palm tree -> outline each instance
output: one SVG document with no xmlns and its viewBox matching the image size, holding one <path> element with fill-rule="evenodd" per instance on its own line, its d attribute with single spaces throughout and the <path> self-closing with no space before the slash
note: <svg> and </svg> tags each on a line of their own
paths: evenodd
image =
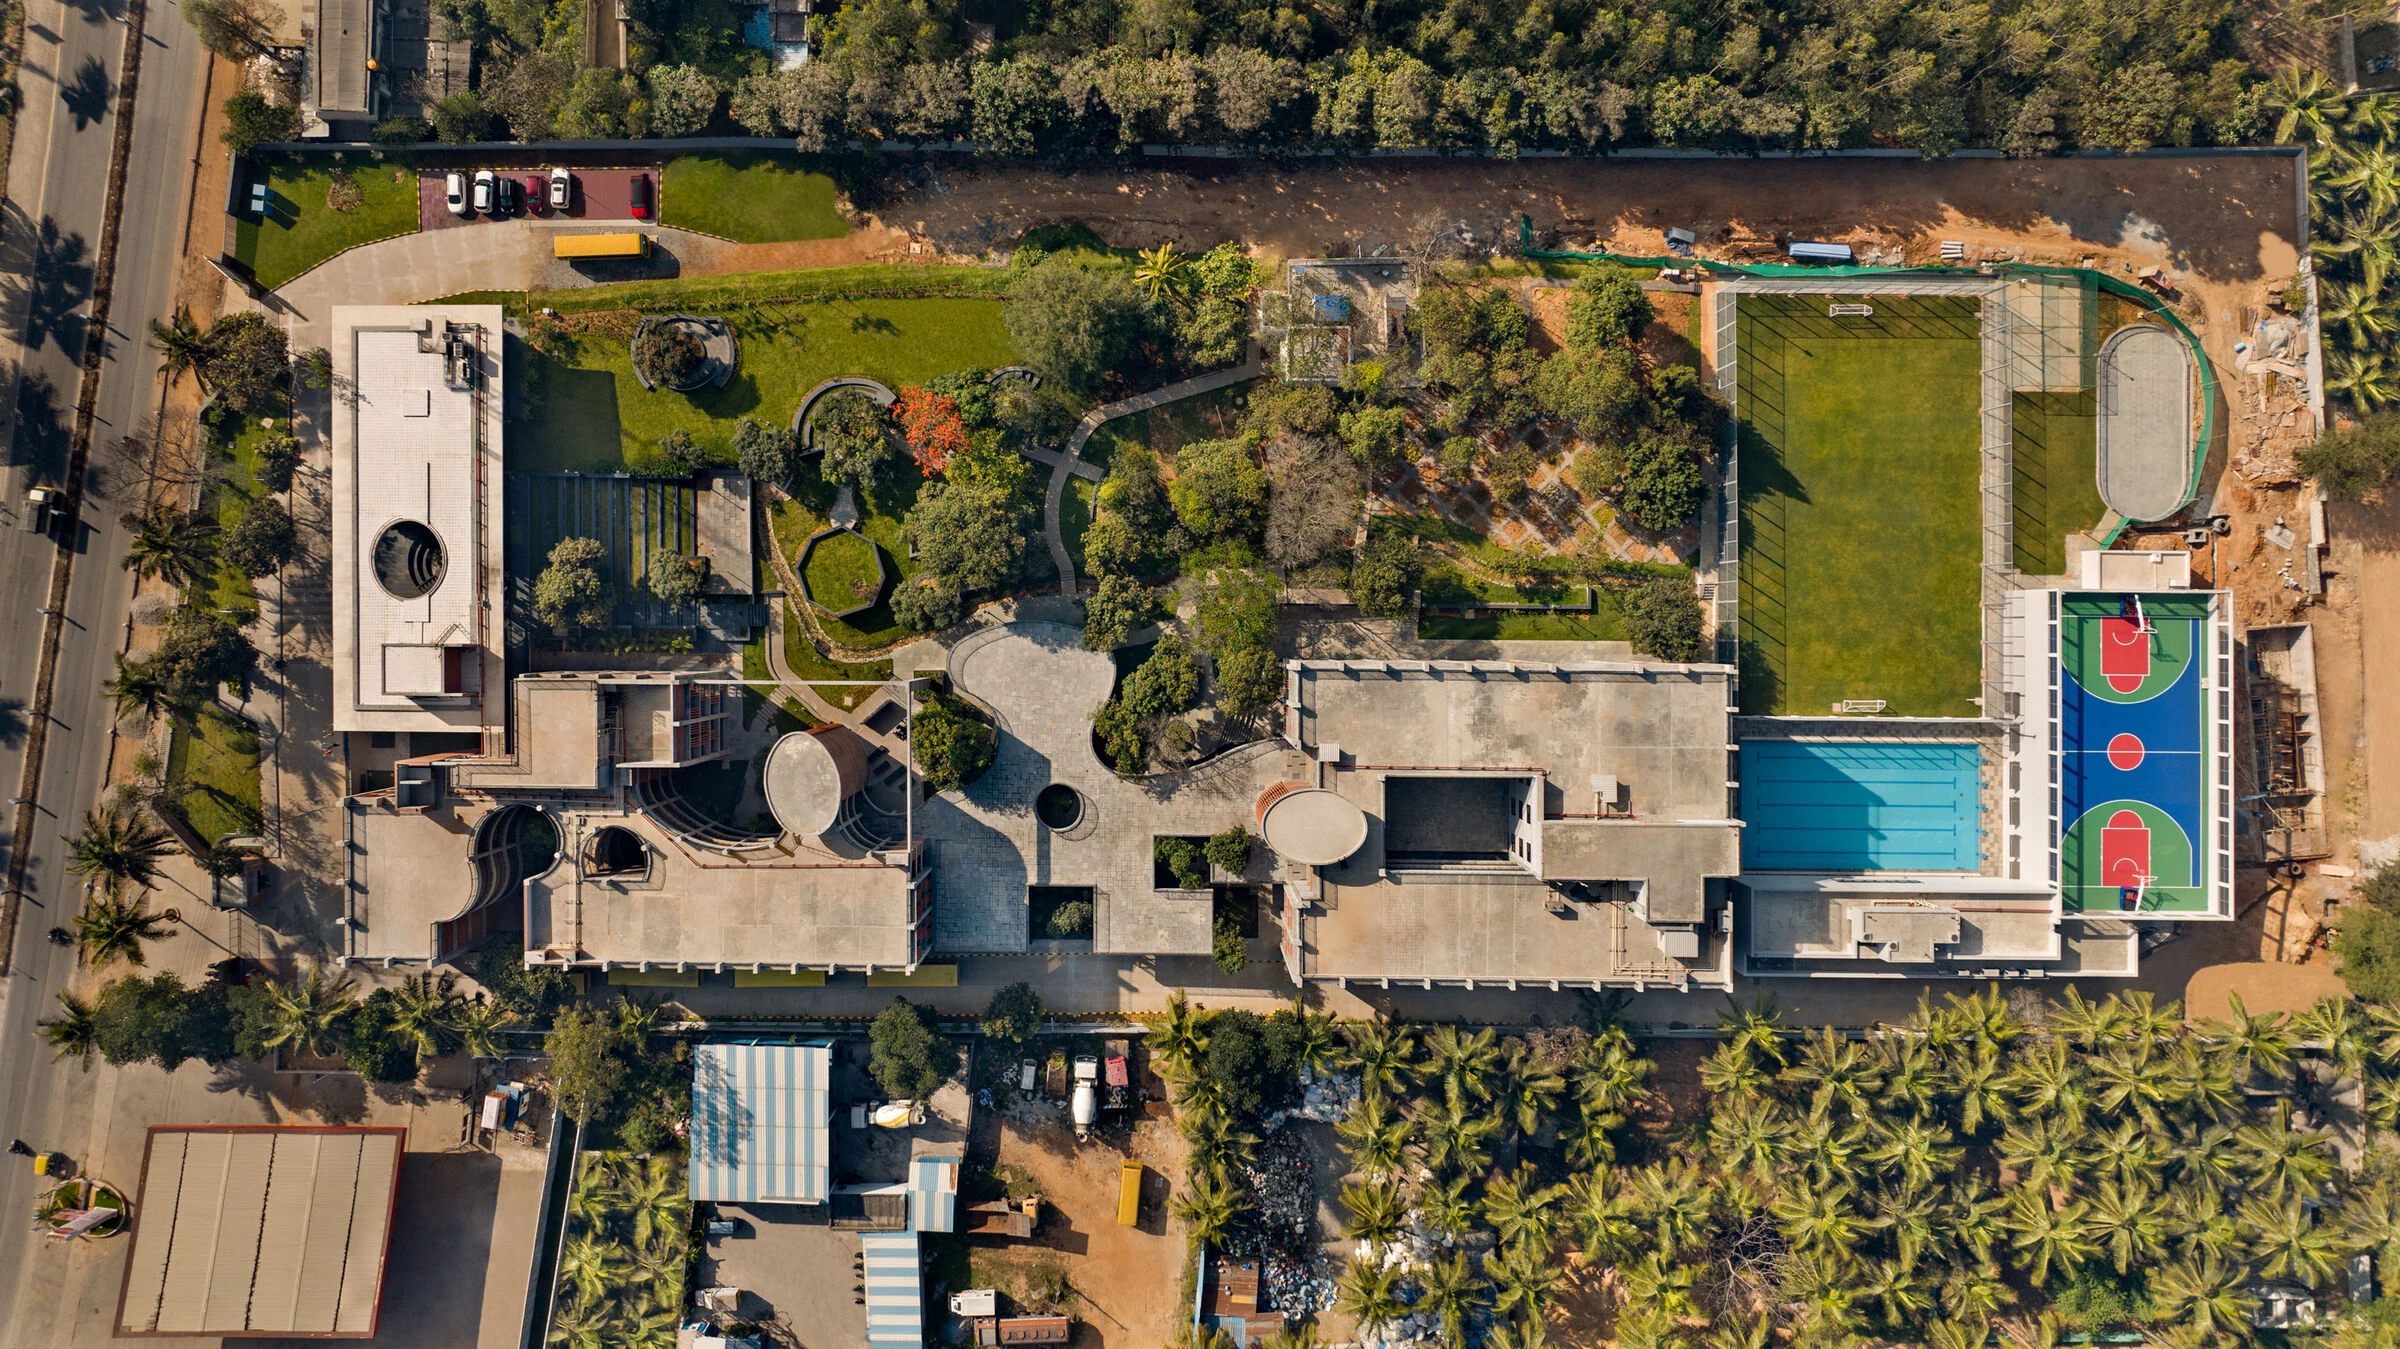
<svg viewBox="0 0 2400 1349">
<path fill-rule="evenodd" d="M 1521 1163 L 1514 1172 L 1495 1176 L 1487 1181 L 1483 1202 L 1485 1216 L 1502 1244 L 1514 1247 L 1539 1239 L 1547 1242 L 1567 1193 L 1564 1185 L 1541 1185 L 1531 1165 Z"/>
<path fill-rule="evenodd" d="M 1346 1185 L 1340 1192 L 1339 1199 L 1347 1215 L 1342 1226 L 1345 1236 L 1353 1240 L 1381 1245 L 1394 1239 L 1406 1219 L 1408 1208 L 1407 1200 L 1395 1182 Z"/>
<path fill-rule="evenodd" d="M 1949 1087 L 1954 1098 L 1959 1133 L 1970 1140 L 1980 1138 L 1988 1126 L 2005 1125 L 2013 1114 L 2013 1099 L 2006 1085 L 2007 1068 L 2001 1046 L 1987 1039 L 1977 1039 L 1951 1067 Z"/>
<path fill-rule="evenodd" d="M 609 1349 L 617 1342 L 613 1322 L 593 1304 L 579 1300 L 570 1300 L 553 1315 L 548 1343 L 556 1349 Z"/>
<path fill-rule="evenodd" d="M 1804 1041 L 1800 1059 L 1784 1073 L 1786 1080 L 1812 1089 L 1811 1109 L 1820 1113 L 1837 1101 L 1853 1112 L 1859 1112 L 1882 1083 L 1865 1050 L 1845 1033 L 1825 1025 Z"/>
<path fill-rule="evenodd" d="M 1989 1341 L 1990 1331 L 1988 1320 L 1980 1316 L 1971 1316 L 1963 1319 L 1945 1319 L 1934 1322 L 1929 1326 L 1925 1343 L 1928 1349 L 1981 1349 Z"/>
<path fill-rule="evenodd" d="M 82 832 L 70 841 L 69 870 L 80 876 L 101 881 L 113 895 L 128 883 L 146 889 L 155 881 L 159 862 L 176 849 L 173 838 L 162 828 L 142 818 L 126 807 L 87 811 Z"/>
<path fill-rule="evenodd" d="M 2080 1130 L 2092 1103 L 2083 1057 L 2064 1038 L 2046 1037 L 2021 1054 L 2006 1080 L 2020 1114 L 2028 1118 L 2053 1117 L 2063 1129 Z"/>
<path fill-rule="evenodd" d="M 2297 134 L 2305 132 L 2305 139 L 2320 141 L 2330 139 L 2334 123 L 2341 115 L 2344 96 L 2321 72 L 2313 68 L 2295 64 L 2278 73 L 2269 86 L 2268 97 L 2271 104 L 2282 109 L 2275 133 L 2276 143 L 2291 144 Z"/>
<path fill-rule="evenodd" d="M 1336 1054 L 1336 1019 L 1329 1014 L 1309 1009 L 1300 996 L 1295 995 L 1290 1008 L 1293 1027 L 1286 1047 L 1294 1068 L 1312 1077 L 1332 1065 Z"/>
<path fill-rule="evenodd" d="M 1189 1180 L 1184 1190 L 1171 1201 L 1171 1212 L 1190 1229 L 1191 1240 L 1197 1245 L 1214 1245 L 1221 1241 L 1239 1211 L 1239 1193 L 1226 1178 L 1204 1171 Z"/>
<path fill-rule="evenodd" d="M 1406 1306 L 1399 1298 L 1400 1278 L 1397 1271 L 1380 1263 L 1354 1258 L 1345 1269 L 1335 1289 L 1335 1307 L 1356 1322 L 1362 1331 L 1375 1332 L 1391 1326 L 1406 1312 Z"/>
<path fill-rule="evenodd" d="M 1585 1257 L 1592 1262 L 1619 1263 L 1639 1245 L 1643 1234 L 1638 1220 L 1639 1208 L 1614 1167 L 1605 1164 L 1579 1170 L 1567 1182 L 1565 1221 Z"/>
<path fill-rule="evenodd" d="M 1929 1187 L 1905 1187 L 1898 1189 L 1886 1189 L 1877 1196 L 1874 1206 L 1876 1218 L 1887 1233 L 1894 1253 L 1904 1263 L 1914 1265 L 1936 1241 L 1937 1228 L 1944 1215 L 1936 1192 Z"/>
<path fill-rule="evenodd" d="M 2172 1083 L 2167 1097 L 2180 1103 L 2186 1115 L 2214 1121 L 2236 1118 L 2248 1108 L 2248 1101 L 2238 1086 L 2236 1056 L 2230 1049 L 2206 1047 L 2194 1037 L 2178 1040 L 2168 1051 L 2167 1064 Z"/>
<path fill-rule="evenodd" d="M 192 374 L 204 393 L 209 390 L 208 366 L 218 353 L 219 342 L 199 326 L 187 307 L 179 306 L 170 322 L 152 320 L 150 327 L 150 342 L 161 352 L 166 374 L 171 381 L 188 372 Z"/>
<path fill-rule="evenodd" d="M 1438 1170 L 1446 1168 L 1464 1172 L 1480 1171 L 1491 1162 L 1489 1142 L 1504 1124 L 1498 1117 L 1472 1109 L 1459 1102 L 1447 1102 L 1428 1108 L 1418 1119 L 1427 1165 Z"/>
<path fill-rule="evenodd" d="M 571 1220 L 580 1225 L 587 1234 L 605 1232 L 624 1211 L 622 1193 L 613 1183 L 608 1170 L 596 1163 L 588 1167 L 571 1190 L 568 1208 Z"/>
<path fill-rule="evenodd" d="M 115 675 L 103 685 L 102 691 L 112 699 L 119 715 L 138 713 L 146 719 L 188 712 L 195 702 L 186 688 L 165 676 L 154 659 L 129 659 L 119 654 Z"/>
<path fill-rule="evenodd" d="M 2081 1156 L 2085 1169 L 2129 1185 L 2153 1186 L 2165 1169 L 2166 1159 L 2160 1155 L 2161 1137 L 2134 1119 L 2122 1119 L 2109 1133 L 2089 1135 L 2092 1146 Z"/>
<path fill-rule="evenodd" d="M 505 1052 L 499 1034 L 518 1020 L 517 1014 L 479 994 L 455 1009 L 454 1027 L 466 1052 L 477 1058 L 498 1058 Z"/>
<path fill-rule="evenodd" d="M 1491 1079 L 1499 1063 L 1495 1031 L 1488 1027 L 1464 1034 L 1458 1026 L 1448 1024 L 1435 1027 L 1427 1036 L 1427 1076 L 1440 1079 L 1445 1099 L 1455 1110 L 1470 1101 L 1485 1101 L 1491 1098 Z"/>
<path fill-rule="evenodd" d="M 1787 1061 L 1782 1036 L 1782 1023 L 1773 994 L 1761 992 L 1747 1009 L 1732 1004 L 1728 995 L 1728 1013 L 1719 1021 L 1718 1032 L 1725 1046 L 1759 1064 L 1780 1069 Z"/>
<path fill-rule="evenodd" d="M 602 1303 L 624 1275 L 626 1263 L 615 1245 L 586 1233 L 569 1240 L 560 1251 L 559 1276 L 561 1284 L 583 1303 L 596 1305 Z"/>
<path fill-rule="evenodd" d="M 81 956 L 95 966 L 104 966 L 120 957 L 136 967 L 146 965 L 145 943 L 173 935 L 165 926 L 180 917 L 172 910 L 152 913 L 141 898 L 128 901 L 105 895 L 88 902 L 74 920 L 74 934 Z"/>
<path fill-rule="evenodd" d="M 2128 1184 L 2107 1178 L 2094 1187 L 2084 1211 L 2088 1233 L 2107 1252 L 2118 1275 L 2127 1274 L 2135 1265 L 2151 1263 L 2165 1251 L 2168 1212 L 2155 1193 L 2141 1183 Z"/>
<path fill-rule="evenodd" d="M 1417 1199 L 1417 1211 L 1428 1230 L 1439 1236 L 1454 1240 L 1465 1237 L 1475 1229 L 1481 1213 L 1480 1206 L 1466 1196 L 1474 1178 L 1462 1173 L 1443 1179 L 1428 1180 L 1420 1190 Z"/>
<path fill-rule="evenodd" d="M 1854 1191 L 1846 1184 L 1818 1188 L 1801 1177 L 1772 1198 L 1768 1210 L 1781 1224 L 1785 1239 L 1798 1252 L 1846 1256 L 1854 1254 L 1862 1240 L 1882 1223 L 1859 1213 L 1854 1203 Z"/>
<path fill-rule="evenodd" d="M 1424 1309 L 1440 1318 L 1445 1343 L 1452 1349 L 1464 1349 L 1466 1323 L 1481 1305 L 1489 1283 L 1462 1253 L 1454 1252 L 1445 1259 L 1434 1261 L 1419 1277 Z"/>
<path fill-rule="evenodd" d="M 1938 1292 L 1926 1271 L 1903 1259 L 1876 1260 L 1868 1265 L 1860 1289 L 1862 1299 L 1878 1306 L 1887 1322 L 1902 1325 L 1911 1324 L 1924 1315 L 1936 1304 Z"/>
<path fill-rule="evenodd" d="M 2007 1234 L 2006 1200 L 1989 1189 L 1981 1173 L 1970 1173 L 1964 1183 L 1950 1187 L 1946 1213 L 1949 1242 L 1952 1247 L 1967 1254 L 1979 1265 L 1990 1264 Z"/>
<path fill-rule="evenodd" d="M 653 1155 L 632 1177 L 624 1192 L 625 1209 L 630 1214 L 632 1235 L 637 1246 L 648 1248 L 655 1240 L 688 1228 L 690 1214 L 688 1193 L 679 1167 L 670 1156 Z"/>
<path fill-rule="evenodd" d="M 2009 1190 L 2010 1245 L 2016 1252 L 2017 1265 L 2037 1287 L 2048 1283 L 2053 1272 L 2067 1278 L 2101 1253 L 2099 1245 L 2089 1232 L 2082 1203 L 2074 1202 L 2055 1208 L 2047 1196 L 2030 1186 L 2020 1185 Z"/>
<path fill-rule="evenodd" d="M 2198 1260 L 2178 1259 L 2157 1270 L 2149 1281 L 2154 1310 L 2159 1320 L 2181 1323 L 2219 1343 L 2247 1343 L 2253 1336 L 2251 1313 L 2257 1302 L 2246 1292 L 2251 1279 L 2247 1270 L 2210 1255 Z"/>
<path fill-rule="evenodd" d="M 179 589 L 210 573 L 219 526 L 208 517 L 163 504 L 140 513 L 122 515 L 120 524 L 131 533 L 122 565 L 143 578 L 157 577 Z"/>
<path fill-rule="evenodd" d="M 1752 1322 L 1732 1321 L 1719 1324 L 1713 1328 L 1703 1342 L 1703 1349 L 1767 1349 L 1772 1342 L 1771 1315 L 1763 1312 Z"/>
<path fill-rule="evenodd" d="M 656 1028 L 665 996 L 646 1000 L 620 993 L 614 1005 L 618 1036 L 629 1044 L 639 1048 Z"/>
<path fill-rule="evenodd" d="M 1862 1155 L 1863 1159 L 1898 1177 L 1905 1187 L 1931 1186 L 1936 1176 L 1949 1174 L 1957 1165 L 1963 1150 L 1952 1145 L 1952 1136 L 1947 1128 L 1923 1123 L 1915 1119 L 1905 1119 L 1882 1128 L 1880 1139 Z"/>
<path fill-rule="evenodd" d="M 63 991 L 57 994 L 61 1007 L 61 1016 L 37 1021 L 38 1032 L 54 1049 L 53 1062 L 76 1056 L 88 1072 L 93 1054 L 98 1050 L 99 1028 L 93 1004 L 70 992 Z"/>
<path fill-rule="evenodd" d="M 1186 1136 L 1192 1145 L 1192 1154 L 1196 1163 L 1228 1177 L 1255 1156 L 1261 1138 L 1244 1127 L 1229 1113 L 1221 1109 L 1185 1112 Z"/>
<path fill-rule="evenodd" d="M 1804 1167 L 1819 1185 L 1829 1185 L 1848 1180 L 1861 1163 L 1868 1144 L 1866 1127 L 1854 1119 L 1836 1121 L 1825 1111 L 1813 1111 L 1801 1119 L 1794 1128 L 1790 1149 L 1794 1160 Z"/>
<path fill-rule="evenodd" d="M 2086 1051 L 2096 1050 L 2101 1043 L 2114 1036 L 2116 1016 L 2113 996 L 2097 1005 L 2086 1000 L 2077 986 L 2069 984 L 2062 998 L 2048 1009 L 2046 1017 L 2054 1038 Z"/>
<path fill-rule="evenodd" d="M 1709 1186 L 1699 1171 L 1684 1158 L 1676 1157 L 1664 1165 L 1647 1167 L 1638 1173 L 1634 1186 L 1634 1196 L 1649 1219 L 1659 1254 L 1663 1259 L 1673 1259 L 1678 1253 L 1701 1244 L 1710 1218 Z"/>
<path fill-rule="evenodd" d="M 2298 1043 L 2315 1050 L 2329 1060 L 2346 1076 L 2358 1076 L 2363 1069 L 2366 1053 L 2366 1029 L 2356 1011 L 2356 1005 L 2346 998 L 2319 998 L 2306 1010 L 2291 1018 L 2290 1028 Z"/>
<path fill-rule="evenodd" d="M 2318 1223 L 2315 1216 L 2296 1194 L 2277 1203 L 2260 1194 L 2244 1202 L 2240 1210 L 2241 1223 L 2251 1232 L 2260 1274 L 2268 1279 L 2291 1278 L 2311 1288 L 2322 1287 L 2335 1276 L 2341 1266 L 2341 1252 L 2334 1231 Z"/>
<path fill-rule="evenodd" d="M 2340 1211 L 2342 1238 L 2347 1249 L 2373 1255 L 2379 1270 L 2390 1270 L 2400 1263 L 2400 1194 L 2396 1194 L 2392 1182 L 2384 1180 L 2354 1190 L 2348 1195 Z"/>
<path fill-rule="evenodd" d="M 2169 1074 L 2160 1072 L 2144 1053 L 2119 1044 L 2088 1058 L 2095 1103 L 2111 1117 L 2131 1112 L 2152 1130 L 2164 1128 L 2161 1107 L 2172 1102 L 2175 1079 Z"/>
<path fill-rule="evenodd" d="M 1730 1042 L 1718 1045 L 1703 1061 L 1700 1071 L 1701 1084 L 1711 1098 L 1720 1101 L 1739 1100 L 1755 1096 L 1765 1091 L 1773 1079 L 1770 1067 L 1753 1054 Z"/>
<path fill-rule="evenodd" d="M 412 975 L 391 991 L 389 1022 L 391 1031 L 414 1049 L 419 1057 L 434 1057 L 446 1052 L 458 1041 L 452 1020 L 459 1000 L 454 992 L 455 976 L 446 972 L 439 975 L 425 974 Z"/>
<path fill-rule="evenodd" d="M 1349 1045 L 1338 1061 L 1345 1067 L 1358 1072 L 1365 1095 L 1398 1095 L 1417 1074 L 1415 1034 L 1407 1024 L 1380 1017 L 1373 1020 L 1345 1023 L 1343 1030 Z"/>
<path fill-rule="evenodd" d="M 2353 352 L 2336 351 L 2327 364 L 2325 383 L 2327 392 L 2346 399 L 2365 410 L 2374 411 L 2400 401 L 2400 384 L 2395 383 L 2390 364 L 2380 351 Z"/>
<path fill-rule="evenodd" d="M 2269 1120 L 2248 1126 L 2236 1132 L 2240 1145 L 2250 1154 L 2256 1187 L 2279 1202 L 2288 1191 L 2311 1195 L 2339 1169 L 2337 1161 L 2327 1153 L 2323 1139 L 2290 1128 L 2291 1102 L 2277 1101 L 2275 1111 Z"/>
<path fill-rule="evenodd" d="M 1524 1041 L 1512 1037 L 1504 1045 L 1500 1065 L 1500 1104 L 1512 1120 L 1518 1134 L 1529 1137 L 1538 1132 L 1543 1119 L 1553 1112 L 1566 1087 L 1566 1081 L 1561 1074 L 1541 1061 Z"/>
<path fill-rule="evenodd" d="M 1190 1008 L 1185 990 L 1178 988 L 1168 996 L 1165 1013 L 1145 1037 L 1146 1046 L 1163 1060 L 1164 1074 L 1171 1078 L 1189 1077 L 1193 1066 L 1206 1049 L 1208 1040 L 1203 1017 Z"/>
<path fill-rule="evenodd" d="M 1709 1154 L 1726 1170 L 1763 1178 L 1773 1176 L 1789 1153 L 1790 1126 L 1778 1109 L 1763 1100 L 1748 1099 L 1715 1108 L 1709 1120 Z"/>
<path fill-rule="evenodd" d="M 354 980 L 346 972 L 328 981 L 321 967 L 312 966 L 299 983 L 269 982 L 263 990 L 269 1022 L 261 1043 L 269 1049 L 289 1045 L 300 1054 L 315 1057 L 339 1051 L 342 1027 L 357 1005 Z"/>
<path fill-rule="evenodd" d="M 2247 1252 L 2248 1234 L 2229 1209 L 2229 1189 L 2220 1189 L 2204 1181 L 2186 1180 L 2169 1193 L 2170 1217 L 2183 1257 L 2197 1253 L 2220 1259 L 2235 1259 Z"/>
<path fill-rule="evenodd" d="M 1895 1107 L 1921 1119 L 1935 1107 L 1941 1087 L 1941 1077 L 1931 1049 L 1923 1037 L 1888 1032 L 1873 1041 L 1877 1070 L 1883 1081 L 1881 1098 L 1887 1107 Z"/>
<path fill-rule="evenodd" d="M 1538 1242 L 1505 1247 L 1484 1257 L 1484 1268 L 1495 1288 L 1494 1311 L 1503 1315 L 1521 1310 L 1527 1320 L 1540 1321 L 1543 1310 L 1563 1276 L 1556 1262 L 1552 1261 L 1545 1246 Z"/>
<path fill-rule="evenodd" d="M 1381 1094 L 1365 1096 L 1336 1126 L 1336 1133 L 1348 1150 L 1353 1168 L 1370 1175 L 1397 1174 L 1414 1129 L 1413 1121 L 1389 1107 Z"/>
<path fill-rule="evenodd" d="M 1298 1326 L 1288 1326 L 1269 1335 L 1262 1343 L 1262 1349 L 1322 1349 L 1320 1332 L 1314 1321 Z"/>
<path fill-rule="evenodd" d="M 1486 1333 L 1483 1343 L 1487 1349 L 1547 1349 L 1546 1329 L 1543 1321 L 1539 1317 L 1520 1320 L 1503 1318 L 1495 1322 Z M 1620 1344 L 1624 1344 L 1626 1331 L 1620 1326 Z"/>
<path fill-rule="evenodd" d="M 1153 301 L 1179 301 L 1190 286 L 1189 260 L 1170 244 L 1163 243 L 1154 248 L 1141 251 L 1133 279 Z"/>
</svg>

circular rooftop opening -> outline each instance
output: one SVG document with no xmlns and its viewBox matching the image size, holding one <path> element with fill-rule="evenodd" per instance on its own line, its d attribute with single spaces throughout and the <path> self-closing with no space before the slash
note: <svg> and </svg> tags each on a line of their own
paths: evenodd
<svg viewBox="0 0 2400 1349">
<path fill-rule="evenodd" d="M 1085 806 L 1081 794 L 1065 783 L 1051 783 L 1043 788 L 1036 796 L 1035 809 L 1037 817 L 1044 826 L 1054 831 L 1063 831 L 1073 828 L 1083 817 Z"/>
<path fill-rule="evenodd" d="M 638 835 L 623 827 L 607 826 L 595 832 L 586 847 L 586 872 L 593 877 L 647 873 L 649 857 L 647 850 Z"/>
<path fill-rule="evenodd" d="M 426 596 L 440 584 L 445 568 L 445 554 L 439 539 L 429 527 L 416 521 L 401 521 L 388 526 L 376 540 L 371 561 L 379 584 L 393 597 L 405 600 Z"/>
</svg>

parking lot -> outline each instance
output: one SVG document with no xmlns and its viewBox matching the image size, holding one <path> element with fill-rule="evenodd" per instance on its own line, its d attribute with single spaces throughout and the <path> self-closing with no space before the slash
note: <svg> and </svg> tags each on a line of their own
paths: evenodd
<svg viewBox="0 0 2400 1349">
<path fill-rule="evenodd" d="M 575 181 L 567 209 L 556 211 L 545 208 L 508 218 L 563 219 L 589 222 L 634 221 L 630 208 L 634 179 L 645 178 L 650 188 L 650 213 L 638 223 L 657 223 L 659 175 L 655 167 L 627 168 L 580 168 L 569 165 Z M 447 205 L 445 173 L 420 173 L 419 178 L 420 229 L 431 231 L 487 222 L 493 218 L 476 212 L 463 217 L 452 214 Z M 496 175 L 516 179 L 521 187 L 528 176 L 537 180 L 546 193 L 550 165 L 506 167 L 492 166 Z M 464 170 L 471 189 L 474 170 Z"/>
</svg>

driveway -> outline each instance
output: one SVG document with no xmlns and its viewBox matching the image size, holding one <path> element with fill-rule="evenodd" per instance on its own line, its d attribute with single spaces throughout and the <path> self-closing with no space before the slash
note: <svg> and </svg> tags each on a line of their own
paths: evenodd
<svg viewBox="0 0 2400 1349">
<path fill-rule="evenodd" d="M 556 212 L 545 208 L 519 218 L 499 219 L 481 214 L 455 215 L 447 207 L 446 173 L 420 173 L 420 230 L 430 232 L 479 225 L 512 224 L 514 219 L 559 220 L 638 223 L 647 226 L 656 224 L 658 172 L 651 168 L 583 168 L 568 166 L 575 181 L 568 208 Z M 631 197 L 635 178 L 648 179 L 652 187 L 650 214 L 638 220 L 631 214 Z M 506 168 L 491 166 L 496 174 L 523 182 L 529 177 L 535 178 L 546 193 L 549 165 Z M 471 187 L 472 170 L 466 172 Z"/>
</svg>

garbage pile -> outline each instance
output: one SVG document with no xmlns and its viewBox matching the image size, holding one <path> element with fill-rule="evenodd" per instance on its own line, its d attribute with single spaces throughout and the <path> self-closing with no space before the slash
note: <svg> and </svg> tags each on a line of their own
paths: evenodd
<svg viewBox="0 0 2400 1349">
<path fill-rule="evenodd" d="M 1266 1301 L 1291 1318 L 1326 1309 L 1332 1305 L 1336 1273 L 1323 1259 L 1317 1223 L 1319 1204 L 1312 1177 L 1312 1160 L 1306 1146 L 1293 1133 L 1268 1133 L 1241 1175 L 1253 1199 L 1253 1208 L 1223 1245 L 1228 1254 L 1259 1257 Z"/>
<path fill-rule="evenodd" d="M 1263 1129 L 1271 1133 L 1289 1119 L 1325 1123 L 1337 1123 L 1345 1119 L 1362 1094 L 1360 1080 L 1356 1075 L 1328 1074 L 1315 1077 L 1304 1085 L 1300 1105 L 1268 1113 L 1262 1120 Z"/>
</svg>

